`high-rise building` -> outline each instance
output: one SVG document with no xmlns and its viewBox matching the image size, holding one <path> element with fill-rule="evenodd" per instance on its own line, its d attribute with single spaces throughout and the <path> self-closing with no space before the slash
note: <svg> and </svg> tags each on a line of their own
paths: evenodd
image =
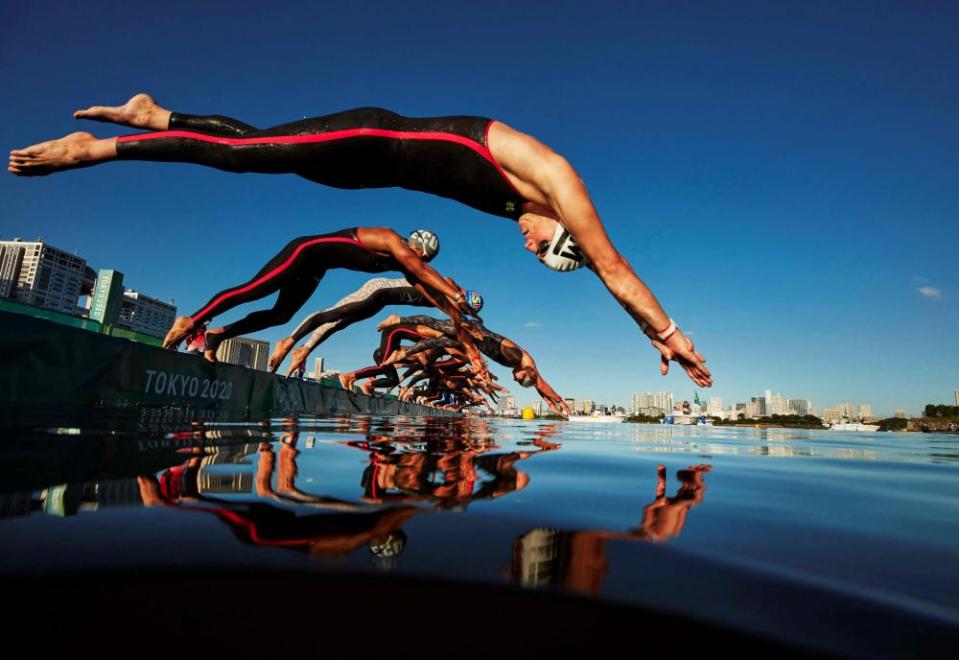
<svg viewBox="0 0 959 660">
<path fill-rule="evenodd" d="M 720 417 L 724 416 L 723 415 L 722 401 L 721 397 L 711 397 L 708 402 L 707 407 L 707 414 L 711 416 Z"/>
<path fill-rule="evenodd" d="M 790 412 L 802 416 L 809 414 L 814 414 L 814 408 L 809 400 L 801 399 L 787 399 L 787 407 Z"/>
<path fill-rule="evenodd" d="M 907 411 L 905 409 L 901 408 L 897 408 L 894 413 L 894 417 L 897 418 L 902 418 L 904 419 L 908 417 Z"/>
<path fill-rule="evenodd" d="M 41 241 L 26 242 L 16 239 L 12 241 L 0 241 L 0 296 L 35 306 L 54 310 L 69 314 L 75 314 L 87 271 L 86 261 L 82 258 L 65 252 Z"/>
<path fill-rule="evenodd" d="M 119 314 L 114 324 L 128 328 L 134 331 L 156 337 L 163 338 L 174 322 L 177 308 L 171 303 L 150 297 L 131 289 L 126 289 L 122 295 Z"/>
<path fill-rule="evenodd" d="M 666 414 L 672 410 L 673 406 L 673 398 L 671 393 L 665 392 L 637 392 L 633 394 L 633 411 L 638 414 L 645 414 L 651 416 Z"/>
<path fill-rule="evenodd" d="M 859 414 L 858 412 L 860 418 L 869 418 L 873 417 L 872 409 L 871 404 L 864 403 L 859 405 Z"/>
<path fill-rule="evenodd" d="M 959 407 L 959 389 L 954 390 L 955 405 Z"/>
<path fill-rule="evenodd" d="M 218 348 L 216 356 L 220 362 L 238 365 L 263 371 L 267 369 L 270 346 L 269 342 L 251 339 L 244 337 L 235 337 L 223 341 Z"/>
<path fill-rule="evenodd" d="M 313 371 L 308 375 L 312 378 L 318 381 L 324 369 L 324 357 L 316 357 L 314 360 L 314 366 Z"/>
</svg>

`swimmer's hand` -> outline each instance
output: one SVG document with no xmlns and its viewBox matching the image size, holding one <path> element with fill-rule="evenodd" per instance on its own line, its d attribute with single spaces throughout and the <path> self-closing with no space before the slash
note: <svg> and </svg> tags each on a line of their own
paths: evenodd
<svg viewBox="0 0 959 660">
<path fill-rule="evenodd" d="M 544 397 L 544 399 L 551 410 L 556 414 L 562 416 L 567 417 L 571 414 L 568 405 L 564 402 L 560 400 L 558 401 L 551 398 Z"/>
<path fill-rule="evenodd" d="M 669 361 L 676 361 L 684 369 L 691 380 L 701 387 L 711 387 L 713 383 L 711 373 L 704 365 L 706 359 L 696 350 L 692 341 L 683 335 L 678 329 L 664 342 L 657 339 L 652 339 L 652 344 L 661 354 L 661 372 L 664 376 L 669 372 Z"/>
</svg>

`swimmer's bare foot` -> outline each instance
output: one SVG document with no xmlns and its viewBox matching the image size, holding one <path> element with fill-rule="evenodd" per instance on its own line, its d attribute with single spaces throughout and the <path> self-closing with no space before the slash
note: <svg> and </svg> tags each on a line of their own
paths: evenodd
<svg viewBox="0 0 959 660">
<path fill-rule="evenodd" d="M 372 381 L 368 380 L 359 386 L 361 392 L 367 396 L 371 396 L 373 390 Z"/>
<path fill-rule="evenodd" d="M 194 331 L 194 323 L 192 318 L 188 316 L 183 316 L 176 319 L 164 339 L 162 346 L 166 349 L 178 350 L 179 344 Z"/>
<path fill-rule="evenodd" d="M 215 364 L 219 362 L 216 355 L 218 346 L 221 343 L 210 335 L 216 336 L 225 332 L 225 328 L 217 328 L 206 331 L 206 343 L 208 348 L 204 352 L 204 358 L 209 362 Z"/>
<path fill-rule="evenodd" d="M 356 379 L 351 373 L 343 373 L 338 376 L 338 379 L 343 389 L 352 392 L 353 390 L 353 385 Z"/>
<path fill-rule="evenodd" d="M 118 106 L 93 106 L 83 110 L 78 110 L 73 113 L 73 117 L 77 119 L 87 119 L 124 125 L 139 128 L 147 128 L 157 130 L 168 130 L 171 112 L 159 106 L 149 94 L 139 93 L 130 98 L 125 104 Z"/>
<path fill-rule="evenodd" d="M 290 377 L 295 374 L 302 374 L 305 368 L 305 362 L 311 350 L 305 346 L 296 348 L 292 352 L 291 363 L 286 376 Z"/>
<path fill-rule="evenodd" d="M 278 341 L 274 350 L 268 360 L 268 369 L 270 373 L 275 373 L 286 356 L 295 343 L 294 339 L 288 337 Z"/>
<path fill-rule="evenodd" d="M 89 166 L 116 157 L 116 138 L 98 139 L 88 132 L 74 132 L 60 139 L 43 142 L 21 149 L 11 151 L 9 155 L 8 171 L 14 174 L 24 176 L 39 176 L 62 170 Z"/>
<path fill-rule="evenodd" d="M 389 316 L 382 321 L 377 325 L 377 329 L 380 330 L 396 325 L 400 323 L 400 317 L 394 313 Z"/>
</svg>

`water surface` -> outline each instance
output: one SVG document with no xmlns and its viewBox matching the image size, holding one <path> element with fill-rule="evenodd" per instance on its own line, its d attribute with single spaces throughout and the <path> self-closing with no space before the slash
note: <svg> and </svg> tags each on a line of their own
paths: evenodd
<svg viewBox="0 0 959 660">
<path fill-rule="evenodd" d="M 959 435 L 708 428 L 622 424 L 595 426 L 509 420 L 299 418 L 250 424 L 134 425 L 104 422 L 95 428 L 51 427 L 7 430 L 0 456 L 0 571 L 6 579 L 29 576 L 50 580 L 84 571 L 165 568 L 316 571 L 329 574 L 439 578 L 486 585 L 518 585 L 544 593 L 568 593 L 711 623 L 817 650 L 866 656 L 902 654 L 883 634 L 868 632 L 875 622 L 906 622 L 933 647 L 959 630 Z"/>
</svg>

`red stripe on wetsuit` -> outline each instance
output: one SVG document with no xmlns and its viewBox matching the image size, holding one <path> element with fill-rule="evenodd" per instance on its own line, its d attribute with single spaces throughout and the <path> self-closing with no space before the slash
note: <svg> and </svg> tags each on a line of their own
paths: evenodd
<svg viewBox="0 0 959 660">
<path fill-rule="evenodd" d="M 202 317 L 211 309 L 215 307 L 228 298 L 245 293 L 257 287 L 275 277 L 288 268 L 305 248 L 320 243 L 345 243 L 352 244 L 367 250 L 370 250 L 357 240 L 340 237 L 330 237 L 313 239 L 300 244 L 284 262 L 260 278 L 249 284 L 221 295 L 191 317 L 194 321 Z"/>
<path fill-rule="evenodd" d="M 402 140 L 442 141 L 456 143 L 471 149 L 493 165 L 502 177 L 518 195 L 522 196 L 499 164 L 493 157 L 488 147 L 466 137 L 451 133 L 432 131 L 397 131 L 373 128 L 357 128 L 313 134 L 236 138 L 209 135 L 190 131 L 175 130 L 136 134 L 118 137 L 117 142 L 122 143 L 158 139 L 180 138 L 230 146 L 243 146 L 265 144 L 305 144 L 326 142 L 358 137 L 378 137 Z M 488 145 L 488 135 L 492 120 L 486 126 L 485 138 Z"/>
</svg>

